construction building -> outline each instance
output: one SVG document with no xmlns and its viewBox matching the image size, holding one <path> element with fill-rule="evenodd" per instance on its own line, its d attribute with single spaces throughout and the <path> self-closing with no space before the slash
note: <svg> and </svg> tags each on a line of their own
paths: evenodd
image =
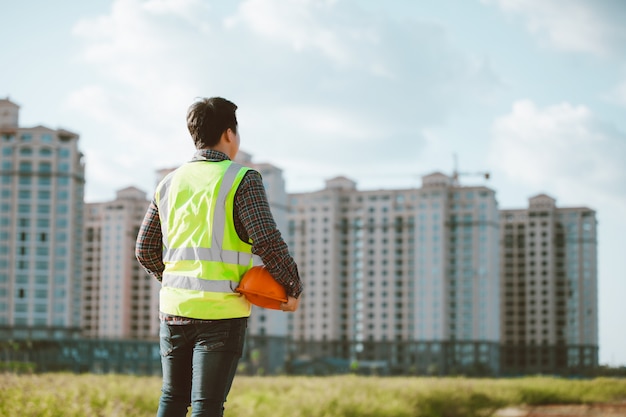
<svg viewBox="0 0 626 417">
<path fill-rule="evenodd" d="M 386 361 L 393 373 L 447 374 L 452 373 L 497 373 L 499 369 L 500 324 L 499 219 L 495 192 L 484 186 L 461 186 L 455 178 L 439 173 L 424 176 L 421 189 L 357 191 L 355 182 L 343 177 L 328 180 L 323 191 L 290 194 L 289 243 L 307 287 L 299 308 L 292 318 L 290 332 L 293 337 L 291 355 L 292 359 L 326 357 L 346 358 L 355 361 Z"/>
<path fill-rule="evenodd" d="M 90 338 L 111 339 L 131 339 L 156 340 L 158 336 L 158 293 L 160 286 L 159 282 L 146 274 L 135 259 L 134 251 L 137 234 L 149 204 L 146 193 L 134 187 L 128 187 L 117 192 L 115 199 L 111 201 L 85 204 L 85 213 L 83 279 L 82 320 L 81 327 L 85 336 Z"/>
<path fill-rule="evenodd" d="M 501 211 L 501 237 L 500 260 L 502 275 L 501 317 L 503 366 L 511 373 L 536 373 L 540 372 L 559 373 L 569 370 L 574 374 L 598 365 L 597 223 L 594 211 L 586 207 L 557 208 L 555 199 L 543 194 L 529 198 L 529 208 Z"/>
</svg>

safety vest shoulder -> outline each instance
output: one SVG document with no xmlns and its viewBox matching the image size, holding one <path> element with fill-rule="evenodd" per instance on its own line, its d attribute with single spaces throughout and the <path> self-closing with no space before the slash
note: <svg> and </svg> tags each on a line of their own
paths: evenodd
<svg viewBox="0 0 626 417">
<path fill-rule="evenodd" d="M 242 242 L 234 228 L 234 196 L 246 172 L 251 169 L 228 160 L 217 162 L 199 160 L 185 164 L 166 177 L 158 186 L 155 198 L 159 213 L 163 238 L 163 260 L 165 267 L 160 294 L 160 309 L 163 313 L 201 319 L 222 319 L 250 316 L 250 305 L 242 295 L 234 291 L 243 275 L 253 264 L 251 248 L 251 242 Z"/>
</svg>

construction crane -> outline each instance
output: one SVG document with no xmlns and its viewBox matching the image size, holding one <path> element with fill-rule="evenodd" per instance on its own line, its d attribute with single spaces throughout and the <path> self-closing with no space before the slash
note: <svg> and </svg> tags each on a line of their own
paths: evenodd
<svg viewBox="0 0 626 417">
<path fill-rule="evenodd" d="M 459 179 L 460 176 L 481 176 L 488 180 L 490 179 L 490 173 L 486 171 L 484 172 L 462 172 L 458 171 L 458 166 L 457 155 L 453 153 L 454 163 L 454 167 L 453 171 L 452 182 L 454 186 L 460 186 Z"/>
</svg>

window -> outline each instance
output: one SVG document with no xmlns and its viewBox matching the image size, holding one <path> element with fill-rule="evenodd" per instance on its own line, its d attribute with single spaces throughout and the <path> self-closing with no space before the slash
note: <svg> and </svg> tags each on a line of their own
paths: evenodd
<svg viewBox="0 0 626 417">
<path fill-rule="evenodd" d="M 24 189 L 20 189 L 18 192 L 18 197 L 21 199 L 30 199 L 31 195 L 31 194 L 30 190 Z"/>
<path fill-rule="evenodd" d="M 29 147 L 22 147 L 20 150 L 20 155 L 22 155 L 27 156 L 32 155 L 33 152 L 31 148 Z"/>
<path fill-rule="evenodd" d="M 39 172 L 45 173 L 49 173 L 52 171 L 52 167 L 51 163 L 47 162 L 41 162 L 39 165 Z"/>
<path fill-rule="evenodd" d="M 19 171 L 22 172 L 31 172 L 32 170 L 32 166 L 31 162 L 23 161 L 19 163 Z"/>
</svg>

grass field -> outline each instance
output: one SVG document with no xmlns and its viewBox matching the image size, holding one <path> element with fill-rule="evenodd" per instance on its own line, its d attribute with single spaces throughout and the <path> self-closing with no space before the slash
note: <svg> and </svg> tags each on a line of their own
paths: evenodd
<svg viewBox="0 0 626 417">
<path fill-rule="evenodd" d="M 467 417 L 490 416 L 498 409 L 512 405 L 569 404 L 609 402 L 626 400 L 626 379 L 599 378 L 592 380 L 570 380 L 542 377 L 530 377 L 515 379 L 421 378 L 340 376 L 328 377 L 249 377 L 237 376 L 226 406 L 226 415 L 230 417 L 412 417 Z M 121 375 L 23 374 L 0 373 L 0 417 L 85 417 L 108 416 L 140 417 L 155 416 L 160 388 L 160 377 L 137 377 Z"/>
</svg>

